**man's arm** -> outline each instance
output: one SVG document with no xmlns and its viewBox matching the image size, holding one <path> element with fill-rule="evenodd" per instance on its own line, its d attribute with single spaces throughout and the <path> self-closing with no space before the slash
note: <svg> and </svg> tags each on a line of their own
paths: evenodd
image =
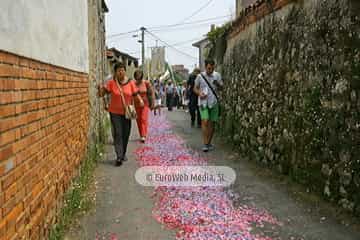
<svg viewBox="0 0 360 240">
<path fill-rule="evenodd" d="M 202 92 L 201 93 L 200 84 L 201 78 L 202 78 L 200 74 L 199 74 L 195 80 L 194 86 L 193 90 L 196 95 L 200 97 L 200 99 L 204 99 L 208 96 L 206 95 Z"/>
<path fill-rule="evenodd" d="M 151 109 L 153 109 L 155 105 L 155 90 L 153 86 L 149 80 L 148 85 L 149 83 L 149 88 L 152 99 L 151 103 L 150 104 Z"/>
<path fill-rule="evenodd" d="M 224 86 L 221 75 L 218 73 L 217 74 L 218 75 L 217 77 L 218 79 L 213 82 L 217 89 L 218 90 L 223 90 L 223 84 Z"/>
<path fill-rule="evenodd" d="M 135 101 L 139 102 L 139 104 L 141 108 L 144 107 L 144 103 L 142 97 L 138 94 L 136 94 L 134 98 L 137 99 Z"/>
</svg>

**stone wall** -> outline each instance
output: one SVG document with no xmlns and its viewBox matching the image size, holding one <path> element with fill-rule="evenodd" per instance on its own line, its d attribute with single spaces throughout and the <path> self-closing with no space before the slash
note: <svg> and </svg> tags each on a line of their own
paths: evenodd
<svg viewBox="0 0 360 240">
<path fill-rule="evenodd" d="M 101 99 L 97 98 L 97 86 L 105 81 L 105 79 L 107 72 L 107 66 L 105 36 L 105 11 L 106 6 L 103 5 L 103 0 L 88 0 L 88 9 L 89 39 L 88 37 L 89 45 L 89 105 L 90 103 L 89 128 L 88 137 L 90 143 L 95 143 L 100 141 L 104 141 L 104 139 L 100 139 L 105 135 L 102 132 L 102 125 L 104 121 L 105 113 L 103 110 L 104 105 Z"/>
<path fill-rule="evenodd" d="M 349 1 L 315 1 L 311 11 L 305 8 L 290 8 L 287 15 L 280 17 L 269 17 L 256 27 L 253 38 L 239 38 L 227 52 L 225 62 L 222 67 L 226 86 L 222 96 L 225 109 L 222 124 L 225 133 L 238 147 L 241 152 L 260 163 L 290 176 L 297 181 L 306 185 L 310 190 L 321 193 L 324 197 L 339 204 L 346 209 L 360 213 L 360 84 L 359 19 L 349 10 Z"/>
</svg>

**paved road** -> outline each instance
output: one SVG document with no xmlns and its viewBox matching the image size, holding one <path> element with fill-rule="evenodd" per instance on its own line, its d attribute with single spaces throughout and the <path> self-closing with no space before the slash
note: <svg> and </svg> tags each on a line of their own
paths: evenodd
<svg viewBox="0 0 360 240">
<path fill-rule="evenodd" d="M 107 145 L 104 160 L 100 162 L 95 174 L 96 188 L 96 208 L 80 220 L 80 223 L 67 234 L 66 239 L 71 240 L 146 240 L 174 239 L 175 233 L 167 230 L 153 219 L 152 214 L 152 210 L 154 202 L 151 196 L 153 189 L 144 187 L 138 184 L 134 178 L 134 174 L 138 167 L 138 164 L 135 159 L 134 151 L 140 146 L 136 123 L 133 122 L 128 151 L 128 161 L 124 163 L 121 167 L 114 167 L 115 152 L 112 145 Z"/>
<path fill-rule="evenodd" d="M 265 211 L 283 224 L 279 225 L 252 226 L 251 233 L 259 233 L 268 237 L 263 239 L 322 240 L 360 240 L 359 221 L 339 212 L 329 204 L 316 197 L 306 193 L 306 189 L 291 182 L 273 172 L 257 166 L 252 162 L 241 158 L 229 147 L 222 143 L 220 139 L 215 139 L 216 151 L 204 154 L 199 152 L 200 156 L 209 159 L 209 165 L 225 165 L 233 168 L 237 173 L 237 179 L 233 189 L 239 195 L 234 201 L 234 205 L 239 208 L 246 206 Z M 135 160 L 136 156 L 131 153 L 143 145 L 138 143 L 137 129 L 134 123 L 132 131 L 131 142 L 129 148 L 129 161 L 119 168 L 113 166 L 114 153 L 111 146 L 107 146 L 106 160 L 102 161 L 96 171 L 96 209 L 83 218 L 78 226 L 68 234 L 67 239 L 96 239 L 96 235 L 103 237 L 97 239 L 142 240 L 159 239 L 163 240 L 175 239 L 176 231 L 166 229 L 162 223 L 158 223 L 152 216 L 152 210 L 156 200 L 150 197 L 154 189 L 140 186 L 134 179 L 134 174 L 139 165 Z M 188 116 L 184 111 L 175 111 L 167 114 L 167 118 L 172 124 L 173 133 L 185 140 L 186 148 L 196 151 L 201 148 L 201 134 L 200 129 L 190 127 Z"/>
</svg>

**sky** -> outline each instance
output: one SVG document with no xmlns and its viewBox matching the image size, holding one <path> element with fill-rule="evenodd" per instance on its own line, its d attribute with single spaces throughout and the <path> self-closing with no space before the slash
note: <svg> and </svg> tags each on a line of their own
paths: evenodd
<svg viewBox="0 0 360 240">
<path fill-rule="evenodd" d="M 106 27 L 107 45 L 109 48 L 114 47 L 135 57 L 141 62 L 141 44 L 137 42 L 140 40 L 140 33 L 139 29 L 143 26 L 152 34 L 145 32 L 145 45 L 146 59 L 151 56 L 151 47 L 169 45 L 177 49 L 166 47 L 166 59 L 171 65 L 182 64 L 191 71 L 198 62 L 198 49 L 192 46 L 193 43 L 204 38 L 206 34 L 210 29 L 211 24 L 219 26 L 228 21 L 235 15 L 235 0 L 181 0 L 177 1 L 173 0 L 105 0 L 109 10 L 106 16 Z M 166 25 L 173 25 L 178 23 L 178 25 L 170 27 Z M 160 39 L 157 43 L 155 38 Z M 137 33 L 139 37 L 134 37 Z"/>
</svg>

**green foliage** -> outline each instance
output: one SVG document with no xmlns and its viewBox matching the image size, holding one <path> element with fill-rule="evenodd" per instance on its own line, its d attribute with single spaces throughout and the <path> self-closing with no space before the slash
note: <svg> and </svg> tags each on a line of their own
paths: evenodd
<svg viewBox="0 0 360 240">
<path fill-rule="evenodd" d="M 216 41 L 220 38 L 221 38 L 226 35 L 227 35 L 231 28 L 231 24 L 229 23 L 227 23 L 223 25 L 218 27 L 215 27 L 212 31 L 208 32 L 207 36 L 210 42 L 214 44 L 215 46 Z"/>
<path fill-rule="evenodd" d="M 226 51 L 227 45 L 227 39 L 226 39 L 228 34 L 231 29 L 231 24 L 230 22 L 218 27 L 216 27 L 211 31 L 207 34 L 207 36 L 211 44 L 210 48 L 206 54 L 206 58 L 211 58 L 216 60 L 218 64 L 222 64 L 224 55 Z"/>
</svg>

